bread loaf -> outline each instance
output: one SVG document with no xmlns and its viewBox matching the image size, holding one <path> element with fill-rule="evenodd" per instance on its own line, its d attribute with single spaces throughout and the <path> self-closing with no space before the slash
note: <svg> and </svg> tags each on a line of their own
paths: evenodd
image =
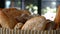
<svg viewBox="0 0 60 34">
<path fill-rule="evenodd" d="M 46 23 L 47 22 L 45 29 L 46 30 L 55 30 L 56 29 L 56 25 L 55 22 L 47 19 Z"/>
<path fill-rule="evenodd" d="M 24 25 L 21 30 L 44 30 L 46 25 L 46 21 L 45 17 L 41 16 L 37 16 L 37 17 L 32 18 L 27 21 Z"/>
<path fill-rule="evenodd" d="M 60 28 L 60 4 L 57 9 L 57 11 L 54 21 L 57 25 L 57 28 Z"/>
<path fill-rule="evenodd" d="M 14 20 L 17 20 L 19 22 L 25 23 L 27 19 L 26 19 L 22 17 L 27 17 L 32 14 L 29 14 L 31 13 L 26 10 L 19 10 L 15 8 L 7 8 L 9 9 L 5 8 L 7 9 L 3 9 L 3 12 L 7 15 L 12 17 L 16 19 Z"/>
<path fill-rule="evenodd" d="M 17 23 L 18 22 L 11 17 L 8 17 L 4 12 L 0 11 L 0 23 L 3 28 L 6 28 L 13 29 L 14 27 Z"/>
</svg>

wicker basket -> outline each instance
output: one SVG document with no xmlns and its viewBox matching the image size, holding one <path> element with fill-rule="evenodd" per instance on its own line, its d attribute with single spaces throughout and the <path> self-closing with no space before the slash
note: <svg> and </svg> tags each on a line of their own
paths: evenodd
<svg viewBox="0 0 60 34">
<path fill-rule="evenodd" d="M 60 34 L 60 30 L 54 30 L 44 31 L 34 30 L 36 31 L 30 30 L 22 30 L 16 29 L 12 30 L 4 28 L 0 28 L 0 34 Z"/>
</svg>

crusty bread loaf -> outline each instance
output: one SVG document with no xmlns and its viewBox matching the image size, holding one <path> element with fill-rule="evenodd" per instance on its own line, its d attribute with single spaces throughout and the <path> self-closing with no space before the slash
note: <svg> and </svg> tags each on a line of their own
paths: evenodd
<svg viewBox="0 0 60 34">
<path fill-rule="evenodd" d="M 2 10 L 4 11 L 3 12 L 14 17 L 19 16 L 22 14 L 30 15 L 30 12 L 26 10 L 19 10 L 15 8 L 6 8 Z"/>
<path fill-rule="evenodd" d="M 56 25 L 55 22 L 48 19 L 46 21 L 47 23 L 45 29 L 46 30 L 55 30 L 56 29 Z"/>
<path fill-rule="evenodd" d="M 1 12 L 3 8 L 0 8 L 0 10 Z M 0 29 L 2 27 L 0 23 Z"/>
<path fill-rule="evenodd" d="M 10 29 L 14 28 L 14 27 L 17 23 L 16 19 L 15 21 L 14 18 L 10 17 L 7 16 L 4 12 L 0 11 L 0 23 L 3 28 L 10 28 Z"/>
<path fill-rule="evenodd" d="M 21 29 L 23 25 L 22 23 L 17 23 L 14 28 L 15 29 Z"/>
<path fill-rule="evenodd" d="M 54 19 L 55 23 L 59 24 L 60 22 L 60 6 L 58 6 L 58 7 L 55 19 L 55 21 Z"/>
<path fill-rule="evenodd" d="M 23 18 L 24 17 L 29 17 L 27 16 L 31 15 L 29 11 L 25 10 L 19 10 L 15 8 L 5 8 L 7 9 L 3 9 L 3 11 L 5 14 L 14 18 L 19 22 L 25 23 L 27 19 Z"/>
<path fill-rule="evenodd" d="M 57 11 L 54 21 L 57 25 L 57 28 L 60 28 L 60 4 L 57 9 Z"/>
<path fill-rule="evenodd" d="M 44 30 L 46 25 L 46 21 L 45 17 L 41 16 L 37 16 L 37 17 L 32 18 L 27 21 L 24 25 L 21 30 Z"/>
</svg>

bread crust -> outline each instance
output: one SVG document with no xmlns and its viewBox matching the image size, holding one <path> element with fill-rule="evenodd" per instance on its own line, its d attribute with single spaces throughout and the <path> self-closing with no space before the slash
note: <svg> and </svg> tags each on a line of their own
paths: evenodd
<svg viewBox="0 0 60 34">
<path fill-rule="evenodd" d="M 6 28 L 13 29 L 14 27 L 17 23 L 18 22 L 11 17 L 8 17 L 4 12 L 0 11 L 0 23 L 3 28 Z"/>
<path fill-rule="evenodd" d="M 29 11 L 25 10 L 19 10 L 15 8 L 6 8 L 2 10 L 7 16 L 12 17 L 19 22 L 23 23 L 23 24 L 28 20 L 26 19 L 25 18 L 25 17 L 29 17 L 27 16 L 31 15 Z M 23 18 L 23 17 L 24 17 L 24 18 Z"/>
<path fill-rule="evenodd" d="M 27 21 L 24 25 L 21 30 L 44 30 L 45 29 L 46 21 L 45 17 L 41 16 L 37 16 L 37 17 L 32 18 Z"/>
</svg>

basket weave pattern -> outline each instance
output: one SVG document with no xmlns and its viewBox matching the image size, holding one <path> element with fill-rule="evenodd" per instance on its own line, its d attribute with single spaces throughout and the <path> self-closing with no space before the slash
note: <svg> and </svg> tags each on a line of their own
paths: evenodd
<svg viewBox="0 0 60 34">
<path fill-rule="evenodd" d="M 47 30 L 43 31 L 35 30 L 36 31 L 30 30 L 22 30 L 16 29 L 12 30 L 4 28 L 0 28 L 0 34 L 60 34 L 60 30 L 53 30 L 45 31 Z"/>
</svg>

